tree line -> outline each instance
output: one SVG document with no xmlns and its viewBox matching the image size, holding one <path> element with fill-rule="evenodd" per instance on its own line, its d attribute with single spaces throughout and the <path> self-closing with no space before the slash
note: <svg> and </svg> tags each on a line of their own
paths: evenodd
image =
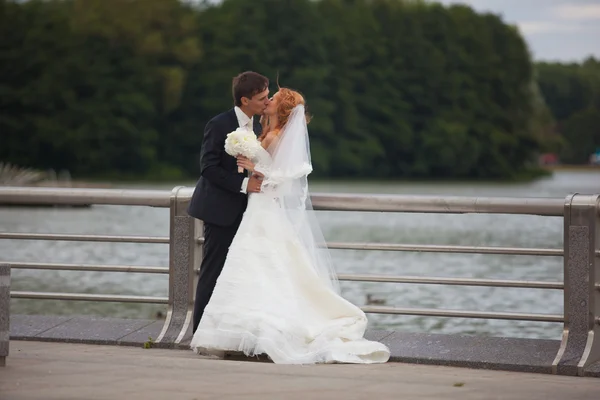
<svg viewBox="0 0 600 400">
<path fill-rule="evenodd" d="M 547 150 L 558 153 L 562 162 L 570 164 L 584 164 L 588 162 L 592 152 L 600 150 L 600 61 L 591 57 L 580 63 L 538 63 L 536 67 L 538 84 L 553 117 L 553 123 L 547 125 L 547 131 L 551 138 L 547 144 Z"/>
<path fill-rule="evenodd" d="M 566 161 L 580 163 L 599 143 L 600 66 L 593 58 L 580 65 L 533 64 L 521 33 L 496 15 L 477 13 L 466 5 L 443 6 L 419 1 L 383 0 L 226 0 L 219 4 L 173 0 L 0 0 L 0 160 L 28 167 L 66 169 L 76 177 L 171 179 L 197 177 L 204 124 L 213 116 L 231 107 L 230 79 L 243 70 L 254 70 L 271 77 L 274 92 L 276 76 L 282 86 L 298 89 L 305 95 L 313 119 L 309 127 L 315 175 L 326 177 L 396 179 L 516 179 L 537 172 L 537 156 L 544 151 L 560 151 Z"/>
</svg>

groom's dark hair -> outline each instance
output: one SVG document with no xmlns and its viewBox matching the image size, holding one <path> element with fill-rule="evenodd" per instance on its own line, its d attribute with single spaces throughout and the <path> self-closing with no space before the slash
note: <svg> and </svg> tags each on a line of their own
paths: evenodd
<svg viewBox="0 0 600 400">
<path fill-rule="evenodd" d="M 269 80 L 264 76 L 255 72 L 250 71 L 246 71 L 233 78 L 232 85 L 232 91 L 234 103 L 238 107 L 242 105 L 241 99 L 244 97 L 251 99 L 255 95 L 268 89 L 269 84 Z"/>
</svg>

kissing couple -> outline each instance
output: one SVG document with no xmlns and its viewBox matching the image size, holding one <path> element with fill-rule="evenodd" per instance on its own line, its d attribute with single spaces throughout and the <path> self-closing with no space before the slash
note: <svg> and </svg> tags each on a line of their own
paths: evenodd
<svg viewBox="0 0 600 400">
<path fill-rule="evenodd" d="M 269 99 L 269 79 L 255 72 L 246 71 L 233 78 L 232 87 L 234 108 L 212 118 L 205 126 L 200 159 L 200 176 L 188 208 L 188 214 L 204 222 L 203 257 L 196 291 L 193 324 L 194 335 L 190 345 L 197 353 L 221 351 L 242 352 L 249 356 L 265 354 L 276 364 L 353 363 L 386 363 L 391 353 L 384 344 L 368 340 L 364 336 L 368 321 L 363 311 L 341 296 L 335 272 L 310 200 L 307 177 L 312 171 L 311 157 L 307 125 L 311 119 L 305 109 L 305 99 L 299 92 L 288 88 L 281 88 Z M 228 134 L 241 128 L 255 133 L 260 145 L 253 157 L 233 156 L 224 151 Z"/>
</svg>

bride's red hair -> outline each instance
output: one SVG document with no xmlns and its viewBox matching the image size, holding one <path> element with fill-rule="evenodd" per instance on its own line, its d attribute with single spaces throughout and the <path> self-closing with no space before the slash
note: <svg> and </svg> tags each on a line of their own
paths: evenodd
<svg viewBox="0 0 600 400">
<path fill-rule="evenodd" d="M 278 102 L 276 116 L 278 120 L 278 125 L 281 129 L 287 123 L 290 115 L 293 109 L 298 105 L 305 105 L 305 100 L 303 96 L 297 91 L 287 88 L 280 88 L 278 92 L 278 99 L 277 97 Z M 306 117 L 307 123 L 310 122 L 310 118 L 307 113 Z"/>
<path fill-rule="evenodd" d="M 305 100 L 301 93 L 297 91 L 288 88 L 280 87 L 278 91 L 273 97 L 277 96 L 277 105 L 276 112 L 274 117 L 277 118 L 277 124 L 278 130 L 282 129 L 288 121 L 292 111 L 297 105 L 305 105 Z M 267 124 L 266 116 L 260 119 L 264 129 Z M 306 122 L 309 123 L 311 119 L 310 115 L 305 111 Z M 261 140 L 268 132 L 264 131 L 259 140 Z"/>
</svg>

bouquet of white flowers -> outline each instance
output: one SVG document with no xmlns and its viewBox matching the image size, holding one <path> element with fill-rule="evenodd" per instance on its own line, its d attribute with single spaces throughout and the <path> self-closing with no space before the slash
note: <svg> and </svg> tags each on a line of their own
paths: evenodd
<svg viewBox="0 0 600 400">
<path fill-rule="evenodd" d="M 225 141 L 225 150 L 230 156 L 236 157 L 240 155 L 250 159 L 255 159 L 258 149 L 261 145 L 254 132 L 239 128 L 228 134 Z M 239 167 L 238 172 L 243 172 L 243 168 Z"/>
</svg>

